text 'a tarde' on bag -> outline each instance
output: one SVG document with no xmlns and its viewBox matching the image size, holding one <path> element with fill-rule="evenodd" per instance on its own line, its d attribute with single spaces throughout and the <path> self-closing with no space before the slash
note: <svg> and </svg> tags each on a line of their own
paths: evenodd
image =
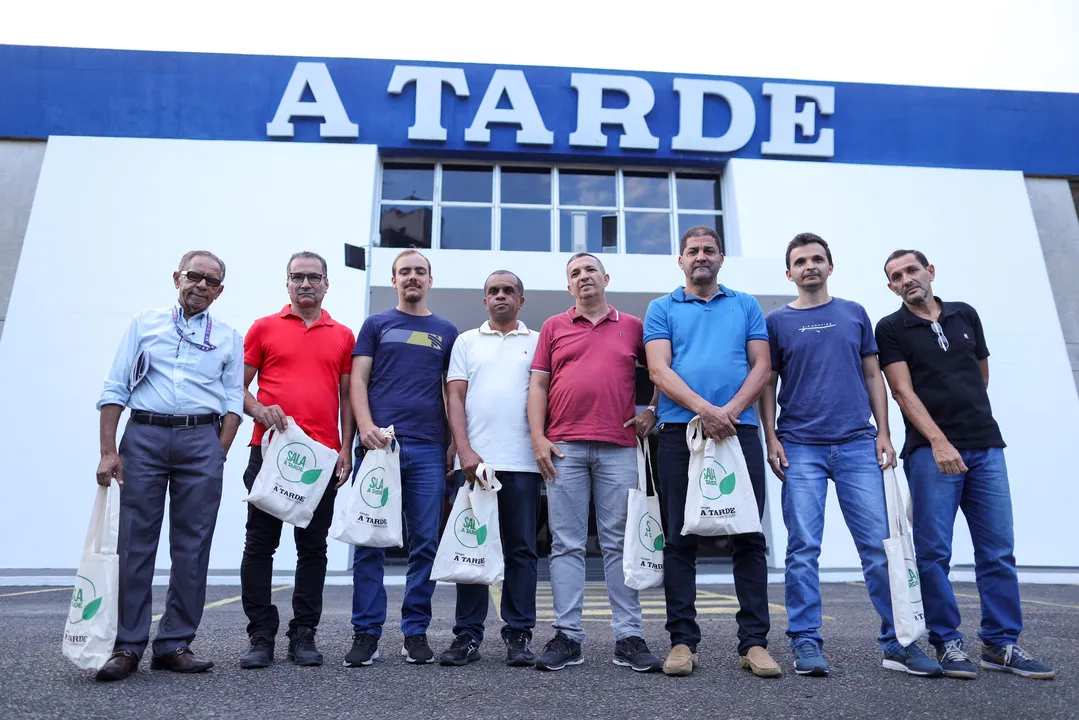
<svg viewBox="0 0 1079 720">
<path fill-rule="evenodd" d="M 73 590 L 63 638 L 63 654 L 79 668 L 97 670 L 101 668 L 112 654 L 118 630 L 119 566 L 117 547 L 120 501 L 120 488 L 114 480 L 109 487 L 99 486 Z"/>
<path fill-rule="evenodd" d="M 919 574 L 917 568 L 911 531 L 909 498 L 905 499 L 903 489 L 893 469 L 889 468 L 883 474 L 889 529 L 889 536 L 883 543 L 887 559 L 893 620 L 897 641 L 904 646 L 913 645 L 926 631 Z"/>
<path fill-rule="evenodd" d="M 695 534 L 701 536 L 730 535 L 761 532 L 762 528 L 754 491 L 740 443 L 736 436 L 717 441 L 704 435 L 703 421 L 696 415 L 687 426 L 686 437 L 690 455 L 687 494 L 681 535 Z"/>
<path fill-rule="evenodd" d="M 504 577 L 504 560 L 501 540 L 497 493 L 502 488 L 493 470 L 482 463 L 477 466 L 475 487 L 470 488 L 467 481 L 458 491 L 437 551 L 431 574 L 431 580 L 466 584 L 500 585 Z"/>
<path fill-rule="evenodd" d="M 288 416 L 286 429 L 278 430 L 275 425 L 267 429 L 262 439 L 261 448 L 263 463 L 245 501 L 274 517 L 300 528 L 307 528 L 329 484 L 333 481 L 339 453 L 311 439 L 292 418 Z"/>
<path fill-rule="evenodd" d="M 623 569 L 626 586 L 638 590 L 663 586 L 664 566 L 663 551 L 665 538 L 660 518 L 660 509 L 651 465 L 648 439 L 638 440 L 637 455 L 638 481 L 636 488 L 629 490 L 627 515 L 623 551 Z M 652 494 L 648 494 L 650 487 Z"/>
<path fill-rule="evenodd" d="M 380 430 L 388 440 L 387 445 L 366 452 L 347 492 L 339 492 L 336 500 L 334 516 L 329 533 L 333 538 L 349 544 L 368 547 L 403 547 L 403 534 L 400 459 L 400 449 L 392 425 Z"/>
</svg>

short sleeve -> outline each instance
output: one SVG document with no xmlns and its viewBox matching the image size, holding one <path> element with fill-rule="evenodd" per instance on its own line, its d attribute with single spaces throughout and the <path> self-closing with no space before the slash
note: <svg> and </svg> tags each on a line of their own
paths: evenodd
<svg viewBox="0 0 1079 720">
<path fill-rule="evenodd" d="M 671 340 L 671 333 L 668 320 L 668 306 L 670 301 L 668 297 L 663 297 L 652 300 L 649 304 L 645 318 L 643 330 L 643 342 L 646 343 L 653 340 L 662 339 Z"/>
<path fill-rule="evenodd" d="M 769 339 L 768 332 L 763 312 L 757 299 L 751 295 L 743 294 L 741 296 L 746 311 L 747 342 L 753 340 L 763 340 L 767 341 Z"/>
<path fill-rule="evenodd" d="M 880 319 L 876 327 L 875 338 L 879 355 L 879 361 L 882 368 L 890 364 L 906 361 L 893 327 L 890 316 Z"/>
<path fill-rule="evenodd" d="M 454 345 L 450 354 L 450 358 L 447 375 L 447 381 L 469 381 L 469 373 L 467 351 L 470 338 L 466 335 L 458 338 Z"/>
<path fill-rule="evenodd" d="M 352 351 L 355 345 L 355 338 L 352 332 L 348 327 L 341 325 L 342 333 L 342 350 L 339 373 L 342 376 L 347 376 L 351 374 L 352 358 Z"/>
<path fill-rule="evenodd" d="M 542 325 L 533 359 L 531 370 L 549 374 L 552 372 L 551 367 L 551 344 L 552 338 L 551 321 L 549 320 Z"/>
<path fill-rule="evenodd" d="M 990 354 L 988 350 L 980 318 L 976 310 L 972 307 L 968 305 L 966 308 L 969 314 L 968 318 L 975 334 L 975 356 L 979 361 L 988 358 Z"/>
<path fill-rule="evenodd" d="M 352 355 L 368 356 L 373 358 L 378 345 L 378 334 L 377 321 L 372 317 L 368 317 L 364 321 L 359 332 L 355 346 L 352 352 Z"/>
<path fill-rule="evenodd" d="M 637 336 L 636 357 L 637 363 L 643 367 L 647 367 L 647 362 L 643 339 L 643 323 L 640 319 L 634 318 L 635 331 Z"/>
<path fill-rule="evenodd" d="M 779 322 L 774 311 L 766 317 L 766 325 L 770 350 L 772 372 L 780 373 L 782 370 L 781 356 L 779 342 Z"/>
<path fill-rule="evenodd" d="M 244 363 L 256 368 L 261 369 L 264 361 L 265 352 L 262 340 L 263 338 L 263 322 L 256 320 L 252 325 L 243 340 L 243 351 Z"/>
<path fill-rule="evenodd" d="M 458 331 L 455 325 L 448 324 L 446 339 L 446 344 L 444 352 L 443 368 L 443 372 L 447 373 L 449 369 L 451 361 L 452 353 L 457 344 L 458 336 Z"/>
<path fill-rule="evenodd" d="M 861 339 L 861 355 L 864 357 L 878 353 L 878 348 L 871 321 L 864 307 L 859 304 L 856 307 L 859 315 L 858 320 L 862 326 Z"/>
</svg>

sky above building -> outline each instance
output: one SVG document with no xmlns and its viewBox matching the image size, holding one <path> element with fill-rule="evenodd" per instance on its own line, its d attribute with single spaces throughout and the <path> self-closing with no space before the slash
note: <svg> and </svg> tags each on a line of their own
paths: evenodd
<svg viewBox="0 0 1079 720">
<path fill-rule="evenodd" d="M 7 4 L 0 13 L 0 43 L 10 44 L 335 57 L 383 58 L 424 61 L 563 66 L 797 79 L 1070 92 L 1079 92 L 1079 3 L 1074 0 L 915 0 L 888 4 L 853 0 L 747 2 L 743 0 L 620 2 L 549 0 L 521 2 L 411 0 L 407 2 L 325 0 L 309 4 L 242 0 L 187 0 L 166 5 L 136 0 L 37 0 Z"/>
</svg>

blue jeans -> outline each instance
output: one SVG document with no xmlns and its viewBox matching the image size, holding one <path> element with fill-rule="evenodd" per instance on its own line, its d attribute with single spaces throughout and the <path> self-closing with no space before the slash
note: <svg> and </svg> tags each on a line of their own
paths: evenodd
<svg viewBox="0 0 1079 720">
<path fill-rule="evenodd" d="M 400 445 L 400 462 L 404 524 L 409 550 L 409 556 L 402 610 L 401 630 L 405 637 L 426 632 L 432 617 L 432 598 L 436 583 L 429 579 L 437 549 L 442 510 L 443 489 L 445 482 L 445 452 L 441 444 L 398 436 L 397 440 Z M 366 633 L 380 637 L 387 614 L 387 598 L 384 582 L 385 548 L 356 547 L 353 565 L 354 584 L 352 610 L 352 623 L 356 634 Z M 353 481 L 361 463 L 357 462 Z"/>
<path fill-rule="evenodd" d="M 505 624 L 502 630 L 503 638 L 509 630 L 523 632 L 530 638 L 536 621 L 537 557 L 537 525 L 542 477 L 538 472 L 509 472 L 495 470 L 502 488 L 498 493 L 498 507 L 502 546 L 505 563 L 505 575 L 501 597 L 501 615 Z M 478 643 L 482 641 L 489 604 L 489 590 L 487 585 L 457 584 L 456 623 L 453 632 L 455 636 L 468 635 Z M 458 470 L 455 475 L 458 488 L 464 485 L 464 474 Z"/>
<path fill-rule="evenodd" d="M 886 656 L 898 652 L 902 646 L 897 642 L 893 625 L 887 560 L 882 543 L 889 534 L 882 472 L 876 457 L 875 439 L 863 438 L 836 445 L 812 445 L 784 442 L 783 447 L 789 464 L 782 490 L 782 509 L 788 536 L 785 570 L 785 592 L 788 621 L 787 633 L 793 646 L 800 640 L 809 638 L 823 646 L 821 633 L 822 611 L 818 566 L 824 527 L 828 478 L 833 479 L 842 514 L 857 548 L 869 597 L 881 619 L 880 635 L 876 639 Z"/>
<path fill-rule="evenodd" d="M 960 639 L 960 614 L 949 578 L 953 534 L 957 508 L 962 509 L 971 533 L 974 549 L 976 581 L 981 603 L 981 641 L 996 646 L 1016 643 L 1022 628 L 1021 604 L 1014 552 L 1013 523 L 1008 477 L 1003 448 L 994 448 L 959 451 L 969 471 L 961 475 L 944 475 L 939 472 L 930 447 L 921 447 L 910 453 L 903 463 L 913 502 L 913 533 L 930 642 L 937 643 Z"/>
<path fill-rule="evenodd" d="M 589 499 L 595 504 L 598 537 L 603 557 L 607 589 L 612 611 L 612 627 L 616 642 L 631 636 L 643 636 L 639 593 L 625 585 L 622 561 L 624 536 L 628 507 L 628 491 L 637 485 L 636 449 L 604 442 L 588 441 L 556 442 L 565 458 L 552 457 L 557 475 L 547 486 L 549 524 L 552 536 L 550 567 L 555 620 L 553 627 L 576 642 L 584 642 L 585 634 L 581 626 L 585 585 L 585 554 L 589 520 Z"/>
</svg>

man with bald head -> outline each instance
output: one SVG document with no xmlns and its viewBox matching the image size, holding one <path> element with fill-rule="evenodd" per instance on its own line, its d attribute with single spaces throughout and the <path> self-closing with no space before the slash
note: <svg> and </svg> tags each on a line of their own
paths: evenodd
<svg viewBox="0 0 1079 720">
<path fill-rule="evenodd" d="M 140 312 L 132 319 L 118 349 L 99 400 L 101 458 L 96 475 L 98 484 L 108 486 L 115 480 L 120 486 L 118 633 L 113 654 L 97 674 L 98 681 L 122 680 L 135 672 L 148 642 L 151 622 L 151 587 L 167 492 L 169 499 L 171 573 L 165 608 L 154 639 L 151 668 L 194 674 L 210 669 L 214 663 L 197 658 L 190 649 L 204 608 L 209 554 L 221 497 L 223 465 L 242 418 L 244 400 L 242 339 L 236 331 L 209 313 L 209 306 L 224 292 L 225 264 L 209 251 L 186 252 L 173 276 L 179 299 L 170 307 Z M 118 450 L 116 443 L 117 423 L 125 407 L 132 409 Z"/>
<path fill-rule="evenodd" d="M 536 619 L 537 551 L 537 518 L 542 480 L 533 457 L 526 410 L 531 366 L 539 335 L 517 319 L 525 300 L 523 283 L 515 273 L 498 269 L 485 280 L 483 299 L 489 318 L 478 328 L 464 332 L 453 346 L 447 378 L 449 423 L 457 449 L 455 476 L 458 488 L 466 482 L 474 483 L 477 466 L 482 463 L 496 473 L 502 487 L 498 494 L 501 537 L 505 561 L 505 578 L 501 595 L 502 639 L 506 646 L 506 663 L 511 666 L 532 666 L 535 660 L 529 645 Z M 478 660 L 488 608 L 488 589 L 485 585 L 457 584 L 455 640 L 439 659 L 442 665 L 458 666 Z"/>
</svg>

